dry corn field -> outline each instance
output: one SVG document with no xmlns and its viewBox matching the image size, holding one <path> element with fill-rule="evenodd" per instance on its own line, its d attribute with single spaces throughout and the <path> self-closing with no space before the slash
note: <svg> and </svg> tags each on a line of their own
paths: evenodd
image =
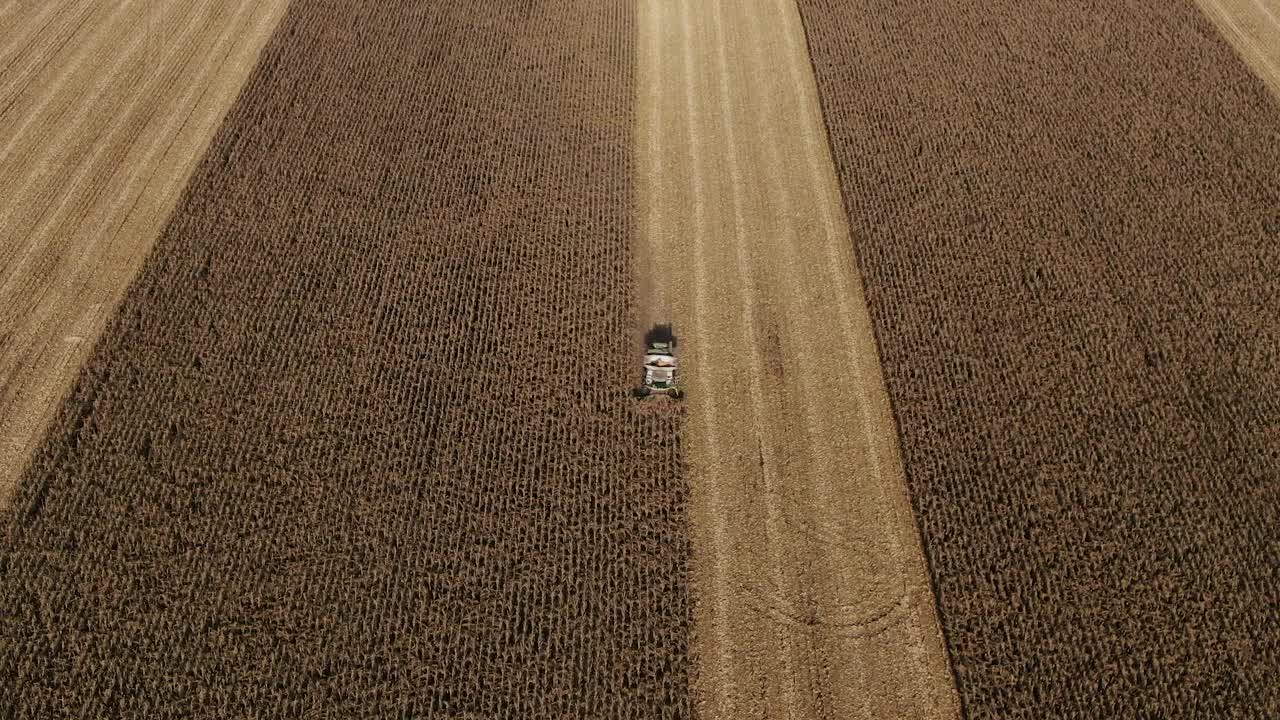
<svg viewBox="0 0 1280 720">
<path fill-rule="evenodd" d="M 0 0 L 0 507 L 0 717 L 9 718 L 833 718 L 1280 718 L 1280 62 L 1278 0 L 1001 0 L 535 0 L 493 3 L 327 0 Z M 636 399 L 648 329 L 673 324 L 684 399 Z"/>
<path fill-rule="evenodd" d="M 1251 76 L 1192 3 L 1022 3 L 1006 12 L 959 0 L 860 5 L 803 0 L 813 58 L 902 437 L 907 475 L 930 563 L 956 680 L 969 717 L 1007 717 L 1018 711 L 1040 717 L 1271 717 L 1280 711 L 1280 390 L 1280 110 L 1264 84 Z"/>
<path fill-rule="evenodd" d="M 360 3 L 295 3 L 280 24 L 32 461 L 16 494 L 5 536 L 0 707 L 15 717 L 178 717 L 193 712 L 222 717 L 686 717 L 689 620 L 678 412 L 640 414 L 624 400 L 633 372 L 627 206 L 629 17 L 621 7 L 569 2 L 485 10 L 463 2 L 382 13 Z M 582 32 L 568 37 L 556 30 L 572 21 Z"/>
</svg>

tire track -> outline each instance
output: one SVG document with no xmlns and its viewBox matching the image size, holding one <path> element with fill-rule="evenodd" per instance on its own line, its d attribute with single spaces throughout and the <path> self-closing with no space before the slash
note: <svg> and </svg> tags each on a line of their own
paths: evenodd
<svg viewBox="0 0 1280 720">
<path fill-rule="evenodd" d="M 795 219 L 807 216 L 793 192 L 805 189 L 815 193 L 812 173 L 792 173 L 784 163 L 776 142 L 765 142 L 760 146 L 767 177 L 773 178 L 768 193 L 776 203 L 771 213 L 780 223 L 778 239 L 786 250 L 776 254 L 775 259 L 784 270 L 783 287 L 803 287 L 807 281 L 795 262 L 801 243 L 801 232 Z M 849 451 L 826 445 L 822 422 L 829 412 L 820 399 L 830 387 L 830 379 L 813 372 L 806 372 L 799 375 L 800 402 L 807 424 L 801 443 L 810 462 L 810 469 L 797 479 L 807 484 L 802 492 L 817 495 L 808 505 L 817 508 L 831 508 L 836 501 L 828 484 L 818 481 L 817 475 L 837 468 L 824 466 L 823 459 L 837 454 L 850 455 Z M 771 87 L 757 79 L 770 77 L 769 68 L 778 64 L 791 64 L 787 52 L 769 52 L 769 38 L 762 31 L 757 2 L 742 5 L 745 32 L 749 34 L 747 45 L 753 48 L 755 63 L 752 78 L 760 122 L 758 131 L 763 138 L 783 138 L 799 129 L 794 119 L 782 120 L 778 109 L 785 106 L 780 86 Z M 800 330 L 793 331 L 788 344 L 800 348 L 798 357 L 804 359 L 829 358 L 832 351 L 848 353 L 849 347 L 847 289 L 830 277 L 830 265 L 820 271 L 827 275 L 822 285 L 834 288 L 845 342 L 818 343 L 816 337 Z M 804 319 L 815 307 L 797 294 L 783 292 L 778 298 L 787 304 L 787 318 Z M 844 584 L 827 590 L 836 597 L 852 598 L 856 591 L 850 580 L 833 568 L 826 577 Z M 787 598 L 779 596 L 775 600 L 785 607 L 775 609 L 794 622 L 802 619 L 806 613 Z M 826 525 L 835 526 L 834 530 L 817 529 L 817 534 L 843 544 L 838 521 L 827 521 Z M 901 553 L 896 542 L 891 548 L 895 565 Z M 857 436 L 866 437 L 869 429 L 864 426 L 856 429 Z M 872 465 L 873 480 L 881 477 L 878 466 Z M 881 607 L 869 611 L 870 616 L 883 616 Z M 902 595 L 891 599 L 890 607 L 897 606 Z M 854 618 L 850 623 L 856 627 L 863 621 Z M 793 114 L 801 104 L 789 105 Z M 889 533 L 890 540 L 896 540 L 896 534 Z M 825 555 L 821 560 L 831 562 L 831 558 Z M 818 387 L 825 379 L 827 388 Z M 834 601 L 828 607 L 839 607 Z"/>
<path fill-rule="evenodd" d="M 702 181 L 702 157 L 695 133 L 696 110 L 692 40 L 688 3 L 681 3 L 679 20 L 683 66 L 682 80 L 686 131 L 685 139 L 692 190 L 690 201 L 692 208 L 693 265 L 694 271 L 691 315 L 696 334 L 704 334 L 707 308 L 704 254 L 706 238 L 706 222 L 705 193 Z M 719 675 L 714 681 L 718 690 L 714 695 L 719 704 L 719 711 L 729 717 L 736 716 L 731 690 L 737 674 L 735 670 L 737 661 L 727 636 L 729 601 L 727 597 L 726 570 L 729 564 L 725 526 L 717 521 L 722 519 L 724 503 L 717 482 L 707 484 L 707 502 L 715 518 L 710 526 L 715 613 L 717 642 L 716 652 Z M 711 473 L 715 473 L 720 466 L 716 408 L 713 400 L 707 403 L 700 425 L 705 442 L 705 460 Z M 695 346 L 695 368 L 709 368 L 705 345 L 698 342 Z"/>
<path fill-rule="evenodd" d="M 155 116 L 156 105 L 142 106 L 156 96 L 169 97 L 175 79 L 197 53 L 185 53 L 173 63 L 165 63 L 165 72 L 131 93 L 132 97 L 123 108 L 113 106 L 111 112 L 118 122 L 104 122 L 90 140 L 88 157 L 76 158 L 72 175 L 29 198 L 17 192 L 18 206 L 34 208 L 38 224 L 27 233 L 28 243 L 17 253 L 17 259 L 0 285 L 0 297 L 8 298 L 6 312 L 0 315 L 0 326 L 15 327 L 21 317 L 35 329 L 43 326 L 51 310 L 43 301 L 51 283 L 56 283 L 63 274 L 59 269 L 80 264 L 66 248 L 44 242 L 46 238 L 59 235 L 70 224 L 69 231 L 74 234 L 91 210 L 107 199 L 113 201 L 103 209 L 109 210 L 115 199 L 110 186 L 123 167 L 121 161 L 142 139 L 145 130 Z M 205 9 L 211 11 L 202 24 L 190 23 L 182 36 L 199 38 L 218 25 L 220 5 L 210 1 Z M 76 248 L 81 262 L 103 239 L 102 234 L 92 233 Z M 152 151 L 169 139 L 164 135 L 149 135 Z M 86 108 L 80 120 L 87 121 L 97 115 Z M 117 78 L 119 64 L 108 70 L 108 77 Z M 8 358 L 0 353 L 0 363 L 7 364 Z M 122 62 L 130 57 L 129 53 L 121 53 Z M 113 97 L 103 83 L 105 96 Z M 130 47 L 132 52 L 140 43 L 135 41 Z M 73 137 L 68 130 L 63 139 Z M 69 143 L 78 148 L 84 144 Z"/>
<path fill-rule="evenodd" d="M 21 96 L 27 91 L 31 84 L 44 70 L 80 33 L 96 12 L 104 6 L 97 4 L 92 4 L 80 14 L 66 16 L 65 24 L 70 26 L 66 33 L 52 42 L 42 42 L 37 38 L 32 38 L 30 46 L 44 48 L 44 53 L 25 67 L 12 71 L 4 70 L 0 74 L 7 77 L 7 83 L 0 91 L 0 118 L 10 114 Z M 39 32 L 43 33 L 43 26 Z"/>
<path fill-rule="evenodd" d="M 129 22 L 124 4 L 119 4 L 95 26 L 88 35 L 75 45 L 75 50 L 66 61 L 53 68 L 54 76 L 43 80 L 31 96 L 29 104 L 18 102 L 24 98 L 24 92 L 15 93 L 0 115 L 0 122 L 5 123 L 6 144 L 0 150 L 0 163 L 23 167 L 29 164 L 23 155 L 14 153 L 16 148 L 21 151 L 36 144 L 19 142 L 44 131 L 39 125 L 32 131 L 31 126 L 38 122 L 44 126 L 56 126 L 65 133 L 66 128 L 60 124 L 63 114 L 94 107 L 104 89 L 99 83 L 88 96 L 79 85 L 69 91 L 62 91 L 68 82 L 77 81 L 90 85 L 95 80 L 114 77 L 115 71 L 98 67 L 83 72 L 85 64 L 104 54 L 111 55 L 114 61 L 112 69 L 130 58 L 132 49 L 143 41 L 143 36 L 134 33 L 122 53 L 117 46 Z M 18 178 L 6 176 L 4 180 L 6 189 Z M 87 113 L 82 112 L 72 118 L 78 120 Z M 44 138 L 47 145 L 53 145 L 50 138 Z M 12 121 L 16 126 L 7 126 Z"/>
<path fill-rule="evenodd" d="M 24 16 L 20 22 L 6 25 L 10 37 L 26 39 L 25 43 L 14 42 L 10 47 L 12 52 L 7 59 L 0 55 L 0 76 L 15 84 L 29 82 L 31 76 L 45 65 L 63 47 L 71 35 L 56 43 L 50 43 L 43 40 L 46 30 L 62 15 L 46 18 L 49 13 L 59 11 L 64 14 L 75 6 L 71 4 L 65 4 L 53 2 L 34 3 L 43 9 L 34 16 Z M 41 63 L 38 56 L 23 67 L 15 70 L 13 66 L 34 50 L 45 50 L 45 61 Z M 5 89 L 0 90 L 0 98 L 8 93 L 8 89 L 11 85 L 6 84 Z M 33 25 L 38 26 L 34 31 L 27 29 Z M 83 23 L 76 23 L 77 29 Z M 8 102 L 1 103 L 7 108 Z M 92 4 L 92 0 L 82 1 Z M 93 11 L 88 11 L 86 17 Z"/>
<path fill-rule="evenodd" d="M 679 24 L 647 3 L 652 34 L 677 35 L 685 76 L 663 75 L 660 57 L 639 66 L 679 87 L 641 96 L 661 108 L 640 118 L 682 113 L 683 123 L 652 122 L 648 150 L 659 155 L 641 167 L 664 167 L 667 175 L 686 178 L 640 200 L 668 208 L 661 237 L 648 225 L 650 252 L 661 244 L 676 316 L 690 321 L 681 337 L 688 354 L 691 424 L 689 464 L 693 473 L 695 537 L 705 539 L 695 578 L 710 597 L 699 595 L 698 699 L 707 717 L 877 717 L 898 713 L 922 717 L 955 716 L 955 698 L 897 457 L 896 436 L 876 361 L 874 341 L 854 270 L 849 242 L 832 163 L 820 161 L 820 120 L 802 39 L 802 29 L 781 4 L 766 0 L 744 3 L 678 3 Z M 687 237 L 688 249 L 671 242 Z M 650 53 L 663 47 L 644 42 Z"/>
<path fill-rule="evenodd" d="M 82 213 L 56 224 L 57 234 L 86 235 L 84 229 L 95 212 L 106 214 L 93 227 L 114 227 L 115 231 L 89 234 L 90 239 L 74 253 L 58 253 L 49 257 L 54 264 L 53 269 L 38 271 L 41 278 L 56 277 L 55 284 L 44 284 L 34 293 L 21 293 L 25 299 L 14 306 L 36 327 L 49 328 L 58 300 L 87 297 L 88 286 L 95 281 L 93 274 L 84 272 L 94 259 L 108 256 L 119 235 L 124 218 L 136 209 L 142 188 L 137 186 L 153 177 L 160 160 L 156 153 L 170 148 L 190 114 L 169 113 L 162 118 L 163 125 L 156 132 L 145 132 L 157 118 L 153 109 L 123 128 L 126 134 L 123 139 L 109 139 L 99 147 L 119 148 L 121 154 L 106 165 L 112 174 L 105 178 L 98 176 L 93 186 L 101 188 L 81 206 Z M 202 52 L 185 54 L 177 64 L 163 63 L 169 81 L 156 90 L 143 89 L 140 97 L 164 96 L 170 89 L 187 88 L 174 107 L 192 107 L 192 102 L 203 89 L 199 82 L 179 83 L 188 76 L 187 63 L 195 57 L 203 56 L 203 64 L 194 74 L 194 78 L 210 78 L 213 74 L 213 67 L 225 60 L 230 50 L 230 42 L 243 30 L 242 25 L 252 17 L 252 4 L 245 3 L 240 6 L 227 22 L 219 22 L 219 15 L 211 15 L 195 35 L 210 40 L 211 46 Z M 141 157 L 130 161 L 120 161 L 143 147 L 140 141 L 149 136 L 150 140 Z M 116 187 L 116 173 L 125 167 L 129 176 Z M 223 28 L 221 36 L 213 36 L 206 31 L 219 25 Z M 110 205 L 99 201 L 102 197 L 112 198 Z M 131 107 L 125 116 L 132 117 L 135 108 Z M 102 308 L 99 302 L 93 306 L 95 312 Z M 151 220 L 158 224 L 159 219 L 153 213 Z M 25 338 L 19 335 L 19 348 Z"/>
<path fill-rule="evenodd" d="M 114 61 L 106 68 L 82 68 L 87 61 L 109 49 L 121 34 L 127 33 L 129 18 L 113 14 L 96 35 L 86 41 L 70 62 L 43 91 L 34 107 L 19 108 L 21 121 L 9 134 L 9 140 L 0 151 L 0 167 L 6 168 L 0 190 L 14 201 L 0 209 L 0 225 L 13 234 L 27 238 L 26 246 L 9 254 L 17 261 L 0 268 L 0 294 L 8 291 L 15 277 L 21 273 L 32 249 L 38 245 L 39 232 L 18 222 L 39 224 L 50 206 L 44 196 L 74 184 L 66 179 L 85 170 L 84 154 L 90 150 L 102 151 L 102 146 L 94 142 L 99 134 L 112 128 L 110 117 L 116 114 L 118 103 L 131 96 L 136 97 L 136 87 L 126 83 L 121 87 L 116 81 L 123 76 L 122 70 L 145 40 L 145 36 L 134 34 L 128 44 L 114 53 Z M 88 142 L 75 142 L 86 132 L 96 135 Z M 86 84 L 94 89 L 87 96 L 82 91 Z M 50 137 L 49 127 L 56 128 Z"/>
<path fill-rule="evenodd" d="M 806 282 L 796 258 L 808 256 L 802 251 L 796 219 L 809 215 L 801 211 L 792 191 L 801 189 L 806 178 L 790 179 L 780 156 L 779 142 L 795 131 L 796 106 L 787 104 L 767 79 L 786 58 L 761 31 L 759 2 L 737 6 L 738 43 L 750 49 L 746 75 L 738 80 L 743 90 L 743 106 L 756 108 L 754 134 L 763 140 L 752 155 L 743 159 L 762 168 L 754 181 L 765 188 L 761 204 L 768 223 L 765 237 L 778 242 L 764 263 L 781 272 L 766 299 L 783 307 L 782 329 L 787 347 L 797 348 L 788 376 L 806 427 L 780 450 L 795 454 L 785 489 L 767 496 L 770 507 L 781 501 L 796 508 L 790 515 L 795 526 L 782 541 L 790 558 L 803 561 L 805 590 L 749 588 L 752 597 L 783 631 L 794 633 L 811 648 L 800 676 L 793 675 L 792 684 L 803 681 L 808 692 L 797 712 L 806 717 L 830 717 L 836 706 L 842 714 L 871 711 L 870 701 L 876 693 L 868 691 L 865 658 L 837 653 L 828 634 L 844 623 L 835 618 L 843 608 L 841 600 L 855 597 L 862 590 L 841 570 L 847 558 L 835 555 L 838 549 L 854 550 L 838 520 L 822 520 L 824 512 L 838 504 L 824 480 L 832 450 L 823 446 L 820 378 L 807 366 L 828 351 L 820 351 L 801 321 L 815 309 L 800 294 L 786 289 L 803 287 Z M 849 680 L 835 680 L 822 675 L 819 658 L 837 662 L 836 676 L 852 675 Z M 772 446 L 787 431 L 781 429 L 761 439 L 764 446 Z M 823 623 L 828 632 L 806 632 L 814 621 Z M 784 107 L 789 111 L 787 120 L 778 117 Z"/>
<path fill-rule="evenodd" d="M 879 409 L 879 427 L 888 427 L 889 448 L 867 447 L 873 475 L 876 479 L 881 511 L 890 515 L 883 518 L 896 564 L 920 579 L 929 576 L 907 491 L 892 418 L 861 281 L 855 274 L 848 277 L 841 269 L 856 274 L 856 265 L 835 169 L 822 124 L 816 83 L 810 68 L 810 55 L 801 18 L 793 0 L 772 0 L 776 20 L 789 30 L 780 34 L 786 40 L 790 91 L 796 107 L 810 108 L 800 125 L 808 162 L 811 196 L 824 199 L 819 203 L 826 243 L 827 262 L 823 268 L 829 271 L 841 312 L 849 367 L 853 370 L 853 383 L 860 393 L 861 436 L 870 439 L 876 436 L 877 420 L 870 415 L 873 406 Z M 947 685 L 927 677 L 926 627 L 936 640 L 942 634 L 935 615 L 930 611 L 901 626 L 908 632 L 906 647 L 912 657 L 909 668 L 917 673 L 913 685 L 934 691 L 929 701 L 935 708 L 947 705 Z M 910 603 L 932 603 L 932 593 L 927 592 L 927 581 L 920 582 L 925 588 L 914 600 L 907 598 L 907 589 L 892 610 Z M 893 467 L 892 478 L 886 477 L 886 467 Z M 903 542 L 911 544 L 910 552 L 904 552 Z"/>
<path fill-rule="evenodd" d="M 762 489 L 765 497 L 764 540 L 768 548 L 770 580 L 773 586 L 785 594 L 797 592 L 782 572 L 783 563 L 780 540 L 782 520 L 776 500 L 781 492 L 777 470 L 779 463 L 774 444 L 764 440 L 772 436 L 771 430 L 766 430 L 764 419 L 766 415 L 762 379 L 765 375 L 760 350 L 762 346 L 756 332 L 755 299 L 750 291 L 756 284 L 746 247 L 747 223 L 743 206 L 742 190 L 743 182 L 741 151 L 735 132 L 731 108 L 735 106 L 731 92 L 724 23 L 724 3 L 718 0 L 704 5 L 709 14 L 713 33 L 718 95 L 718 122 L 724 148 L 723 159 L 727 166 L 728 192 L 729 204 L 732 209 L 732 236 L 733 261 L 737 282 L 737 301 L 742 309 L 742 332 L 746 342 L 745 354 L 749 359 L 750 425 L 757 439 L 760 454 Z M 785 678 L 784 698 L 786 707 L 796 707 L 797 701 L 794 685 L 796 657 L 791 635 L 780 628 L 776 628 Z"/>
<path fill-rule="evenodd" d="M 826 571 L 812 570 L 812 579 L 821 594 L 807 606 L 783 596 L 773 596 L 771 610 L 787 623 L 803 627 L 816 609 L 828 631 L 813 635 L 817 657 L 837 657 L 842 665 L 834 669 L 837 679 L 825 683 L 832 701 L 841 708 L 859 707 L 868 718 L 906 712 L 914 704 L 893 686 L 879 692 L 867 688 L 867 660 L 871 658 L 871 675 L 884 675 L 874 659 L 873 640 L 853 641 L 853 652 L 841 652 L 840 643 L 830 635 L 873 637 L 904 622 L 910 605 L 905 581 L 895 576 L 902 563 L 896 518 L 885 518 L 884 476 L 874 451 L 864 454 L 860 449 L 833 444 L 820 416 L 829 424 L 832 419 L 823 392 L 815 383 L 822 372 L 800 372 L 808 429 L 801 443 L 810 461 L 800 478 L 805 487 L 792 498 L 810 496 L 801 506 L 824 509 L 838 507 L 841 499 L 833 495 L 833 487 L 852 488 L 852 468 L 839 467 L 840 458 L 869 457 L 878 524 L 889 541 L 890 563 L 873 574 L 893 587 L 878 606 L 847 602 L 865 591 L 865 578 L 860 582 L 840 567 L 848 558 L 835 556 L 837 551 L 858 552 L 839 516 L 823 519 L 809 545 L 791 551 L 808 554 Z M 758 4 L 742 8 L 745 45 L 754 49 L 755 64 L 749 80 L 755 89 L 762 138 L 784 138 L 809 129 L 802 99 L 792 96 L 792 102 L 781 101 L 797 86 L 794 46 L 771 48 L 760 15 L 768 12 L 768 5 Z M 766 177 L 773 179 L 770 195 L 776 199 L 775 215 L 781 218 L 824 217 L 828 252 L 832 235 L 829 208 L 819 199 L 816 209 L 794 198 L 792 188 L 801 192 L 796 197 L 831 198 L 819 184 L 815 162 L 808 163 L 808 172 L 791 173 L 781 160 L 780 143 L 769 141 L 761 144 Z M 828 253 L 827 263 L 817 262 L 829 274 L 824 285 L 836 288 L 844 335 L 842 341 L 819 348 L 809 342 L 812 330 L 796 329 L 790 342 L 800 346 L 801 359 L 831 358 L 832 351 L 851 353 L 856 340 L 851 338 L 847 289 Z M 784 249 L 771 264 L 785 269 L 782 287 L 801 287 L 804 283 L 794 258 L 801 255 L 800 230 L 793 221 L 782 224 L 780 238 Z M 860 405 L 862 426 L 850 428 L 852 437 L 871 438 L 871 431 L 865 419 L 865 384 L 854 374 L 853 384 L 863 397 L 844 395 L 840 403 Z M 801 295 L 783 291 L 789 317 L 802 318 L 812 314 L 816 305 L 801 301 Z M 785 63 L 791 71 L 785 78 L 767 69 Z M 905 670 L 918 673 L 921 659 L 915 654 Z M 852 683 L 838 678 L 854 668 Z M 787 121 L 779 117 L 783 107 L 791 109 Z M 851 356 L 839 365 L 856 367 Z M 840 422 L 846 426 L 857 423 L 850 418 Z M 786 27 L 773 21 L 771 17 L 770 27 Z M 906 649 L 911 652 L 915 643 L 907 643 Z M 918 684 L 918 677 L 906 684 Z"/>
</svg>

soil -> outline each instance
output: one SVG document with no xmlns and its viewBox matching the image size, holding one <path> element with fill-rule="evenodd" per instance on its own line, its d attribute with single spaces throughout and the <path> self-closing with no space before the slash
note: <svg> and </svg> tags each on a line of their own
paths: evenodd
<svg viewBox="0 0 1280 720">
<path fill-rule="evenodd" d="M 182 2 L 105 3 L 89 2 L 7 3 L 3 12 L 6 43 L 0 54 L 0 240 L 0 508 L 7 506 L 17 481 L 91 347 L 161 231 L 186 182 L 284 10 L 286 1 L 191 0 Z"/>
<path fill-rule="evenodd" d="M 0 715 L 7 717 L 223 717 L 688 718 L 688 539 L 678 405 L 637 407 L 626 394 L 639 377 L 630 213 L 633 21 L 628 5 L 597 2 L 377 4 L 332 0 L 291 5 L 140 272 L 59 410 L 0 527 Z"/>
<path fill-rule="evenodd" d="M 637 210 L 642 248 L 655 262 L 653 282 L 671 303 L 688 393 L 685 447 L 689 472 L 696 612 L 695 697 L 704 718 L 955 718 L 959 709 L 903 475 L 897 440 L 820 113 L 800 21 L 790 1 L 707 2 L 639 2 L 637 93 Z"/>
<path fill-rule="evenodd" d="M 1280 580 L 1274 559 L 1280 546 L 1280 220 L 1280 106 L 1192 3 L 975 2 L 960 0 L 852 3 L 800 0 L 816 75 L 893 406 L 901 426 L 903 458 L 963 707 L 968 717 L 1280 717 Z"/>
</svg>

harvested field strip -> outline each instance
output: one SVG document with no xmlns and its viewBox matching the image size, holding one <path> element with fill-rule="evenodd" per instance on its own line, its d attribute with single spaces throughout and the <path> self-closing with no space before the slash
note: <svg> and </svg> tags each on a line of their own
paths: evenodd
<svg viewBox="0 0 1280 720">
<path fill-rule="evenodd" d="M 12 39 L 0 53 L 0 115 L 7 114 L 16 99 L 57 55 L 65 51 L 73 41 L 108 9 L 108 5 L 87 0 L 74 2 L 24 3 L 9 9 L 4 24 L 6 36 Z M 114 10 L 119 11 L 124 7 L 118 3 Z"/>
<path fill-rule="evenodd" d="M 189 176 L 284 10 L 285 2 L 255 3 L 238 0 L 200 0 L 157 5 L 154 14 L 123 3 L 92 3 L 91 22 L 76 24 L 78 30 L 21 79 L 16 73 L 0 121 L 0 191 L 7 200 L 0 208 L 0 403 L 0 507 L 7 504 L 15 482 L 92 343 L 161 230 Z M 35 33 L 46 25 L 28 23 Z"/>
<path fill-rule="evenodd" d="M 138 277 L 94 350 L 19 487 L 0 548 L 0 716 L 265 717 L 688 718 L 686 540 L 677 412 L 638 411 L 626 398 L 638 357 L 631 344 L 630 171 L 632 20 L 629 5 L 580 0 L 526 4 L 309 2 L 290 7 Z"/>
<path fill-rule="evenodd" d="M 969 717 L 1280 717 L 1279 577 L 1274 560 L 1280 540 L 1280 203 L 1280 107 L 1192 3 L 973 2 L 965 0 L 847 3 L 800 0 L 816 74 L 892 401 L 902 430 L 902 450 L 961 697 Z"/>
<path fill-rule="evenodd" d="M 684 352 L 690 396 L 687 453 L 692 492 L 698 637 L 696 691 L 702 717 L 771 717 L 955 717 L 958 709 L 901 468 L 895 432 L 853 258 L 798 16 L 790 2 L 647 2 L 640 3 L 637 214 L 662 303 L 669 305 Z"/>
<path fill-rule="evenodd" d="M 1217 25 L 1225 37 L 1254 71 L 1270 88 L 1273 94 L 1280 100 L 1280 3 L 1275 0 L 1197 0 L 1204 13 Z"/>
</svg>

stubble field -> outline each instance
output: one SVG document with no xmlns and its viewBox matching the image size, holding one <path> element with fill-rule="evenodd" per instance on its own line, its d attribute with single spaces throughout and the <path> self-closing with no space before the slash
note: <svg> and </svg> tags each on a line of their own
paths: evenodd
<svg viewBox="0 0 1280 720">
<path fill-rule="evenodd" d="M 956 718 L 959 708 L 903 474 L 894 425 L 817 102 L 800 19 L 791 0 L 647 0 L 638 4 L 636 181 L 637 243 L 653 260 L 654 274 L 684 338 L 688 418 L 682 439 L 690 492 L 691 575 L 695 596 L 695 697 L 701 718 Z"/>
</svg>

